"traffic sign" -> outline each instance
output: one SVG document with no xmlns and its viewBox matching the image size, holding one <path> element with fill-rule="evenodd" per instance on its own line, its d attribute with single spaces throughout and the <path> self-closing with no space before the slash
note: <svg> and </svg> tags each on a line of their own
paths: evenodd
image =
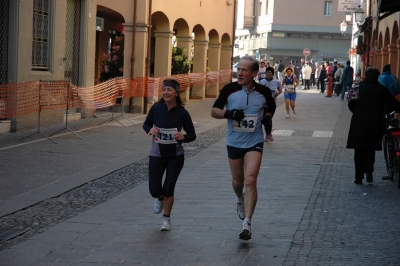
<svg viewBox="0 0 400 266">
<path fill-rule="evenodd" d="M 303 55 L 305 56 L 309 56 L 311 53 L 310 49 L 309 48 L 305 48 L 303 51 Z"/>
</svg>

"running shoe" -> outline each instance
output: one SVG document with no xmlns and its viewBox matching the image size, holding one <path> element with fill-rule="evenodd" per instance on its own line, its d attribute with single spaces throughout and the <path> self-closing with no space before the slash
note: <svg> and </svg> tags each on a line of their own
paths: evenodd
<svg viewBox="0 0 400 266">
<path fill-rule="evenodd" d="M 240 219 L 243 220 L 244 220 L 245 217 L 244 202 L 241 202 L 237 201 L 237 213 Z M 243 194 L 243 199 L 244 197 L 244 192 Z"/>
<path fill-rule="evenodd" d="M 170 231 L 171 229 L 171 222 L 170 218 L 164 216 L 163 219 L 162 224 L 160 230 L 161 231 Z"/>
<path fill-rule="evenodd" d="M 157 199 L 156 200 L 153 206 L 154 210 L 155 213 L 158 214 L 162 212 L 163 210 L 163 201 L 161 201 Z"/>
<path fill-rule="evenodd" d="M 273 136 L 271 135 L 273 134 L 268 134 L 267 137 L 269 141 L 269 142 L 273 142 L 274 140 Z"/>
<path fill-rule="evenodd" d="M 239 235 L 239 239 L 246 240 L 250 240 L 251 238 L 251 226 L 248 222 L 244 221 L 243 224 L 243 226 L 241 231 Z"/>
</svg>

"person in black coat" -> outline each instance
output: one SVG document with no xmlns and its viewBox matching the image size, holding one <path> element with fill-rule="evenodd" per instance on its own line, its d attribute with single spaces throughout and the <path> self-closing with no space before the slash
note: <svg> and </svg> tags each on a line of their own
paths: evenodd
<svg viewBox="0 0 400 266">
<path fill-rule="evenodd" d="M 348 106 L 352 114 L 351 121 L 346 148 L 355 150 L 354 154 L 355 170 L 355 184 L 362 184 L 365 172 L 367 176 L 367 182 L 373 182 L 373 175 L 375 159 L 375 150 L 382 150 L 382 139 L 384 124 L 383 118 L 385 105 L 395 112 L 400 112 L 400 103 L 390 93 L 385 87 L 379 84 L 378 79 L 380 73 L 378 69 L 373 67 L 368 67 L 365 72 L 365 80 L 359 83 L 359 97 L 357 100 L 349 101 Z"/>
<path fill-rule="evenodd" d="M 325 89 L 325 80 L 327 77 L 327 73 L 324 65 L 322 63 L 321 68 L 319 78 L 321 88 L 320 92 L 323 93 L 324 93 Z"/>
</svg>

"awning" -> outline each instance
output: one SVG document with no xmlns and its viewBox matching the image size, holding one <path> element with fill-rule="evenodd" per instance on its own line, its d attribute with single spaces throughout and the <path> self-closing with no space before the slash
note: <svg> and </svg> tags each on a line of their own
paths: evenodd
<svg viewBox="0 0 400 266">
<path fill-rule="evenodd" d="M 400 12 L 400 1 L 396 0 L 381 0 L 380 13 L 379 20 L 381 20 L 395 13 Z"/>
</svg>

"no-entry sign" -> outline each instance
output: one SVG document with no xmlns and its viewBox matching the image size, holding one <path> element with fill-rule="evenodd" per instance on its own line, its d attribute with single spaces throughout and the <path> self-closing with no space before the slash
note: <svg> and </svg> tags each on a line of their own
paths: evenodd
<svg viewBox="0 0 400 266">
<path fill-rule="evenodd" d="M 303 55 L 305 56 L 309 56 L 311 53 L 310 49 L 309 48 L 305 48 L 303 51 Z"/>
</svg>

